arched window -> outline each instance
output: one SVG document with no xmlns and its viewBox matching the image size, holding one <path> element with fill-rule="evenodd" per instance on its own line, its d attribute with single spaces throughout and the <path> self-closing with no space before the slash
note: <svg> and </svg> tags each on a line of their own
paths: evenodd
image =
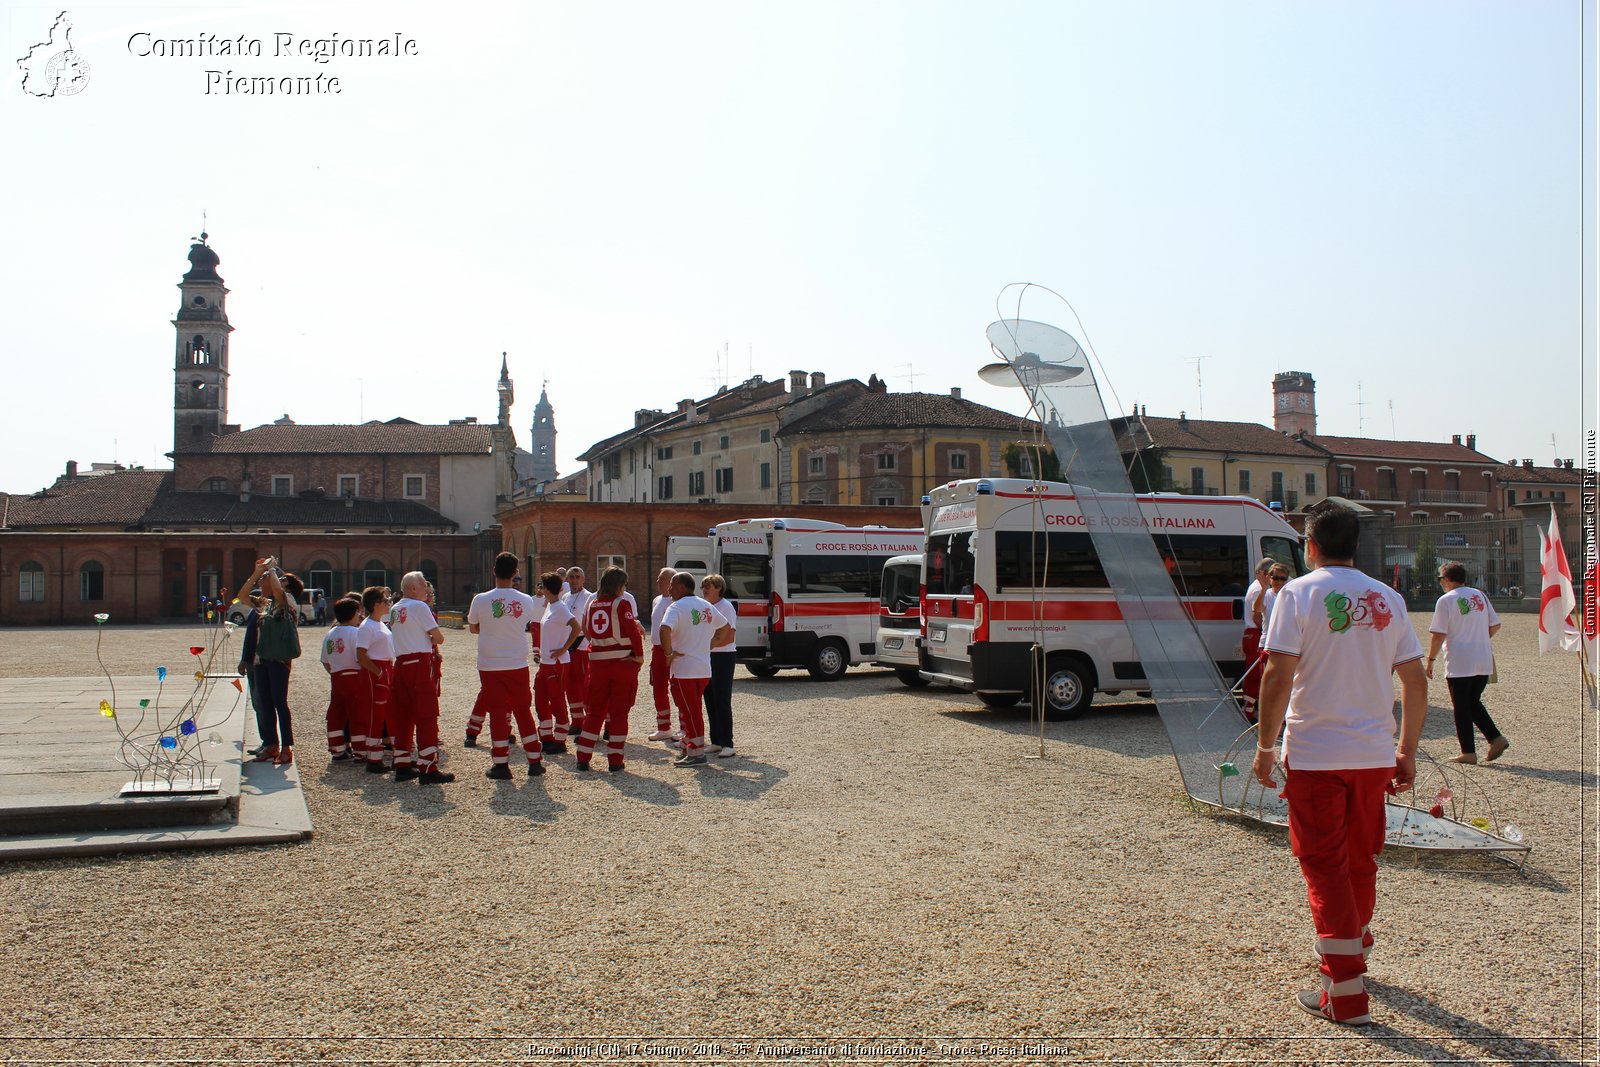
<svg viewBox="0 0 1600 1067">
<path fill-rule="evenodd" d="M 44 603 L 44 569 L 41 564 L 29 560 L 21 565 L 19 573 L 19 603 Z"/>
<path fill-rule="evenodd" d="M 334 572 L 331 564 L 325 560 L 317 560 L 304 573 L 305 579 L 304 583 L 308 589 L 314 588 L 323 590 L 331 600 L 343 594 L 334 588 Z"/>
<path fill-rule="evenodd" d="M 99 602 L 104 600 L 104 567 L 98 560 L 88 560 L 80 567 L 80 599 L 84 602 Z"/>
<path fill-rule="evenodd" d="M 191 364 L 202 365 L 209 363 L 208 345 L 202 335 L 195 335 L 190 344 Z"/>
<path fill-rule="evenodd" d="M 363 587 L 370 586 L 385 586 L 389 584 L 388 571 L 382 561 L 374 559 L 368 561 L 363 568 L 362 583 Z"/>
</svg>

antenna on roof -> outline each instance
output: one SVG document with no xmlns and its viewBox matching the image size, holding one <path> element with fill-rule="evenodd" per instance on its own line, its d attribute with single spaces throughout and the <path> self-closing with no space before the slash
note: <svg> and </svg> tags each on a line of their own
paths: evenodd
<svg viewBox="0 0 1600 1067">
<path fill-rule="evenodd" d="M 1552 432 L 1551 437 L 1552 450 L 1554 457 L 1554 461 L 1557 466 L 1561 466 L 1561 461 L 1557 447 L 1557 440 L 1556 435 Z"/>
<path fill-rule="evenodd" d="M 1388 402 L 1388 407 L 1391 420 L 1391 439 L 1397 439 L 1397 434 L 1395 429 L 1394 410 L 1394 403 L 1391 398 Z"/>
<path fill-rule="evenodd" d="M 908 380 L 909 391 L 915 392 L 915 377 L 914 364 L 910 363 L 897 365 L 897 367 L 906 367 L 906 373 L 900 376 Z"/>
<path fill-rule="evenodd" d="M 1202 360 L 1212 357 L 1201 355 L 1203 356 L 1190 357 L 1188 361 L 1194 363 L 1196 367 L 1197 397 L 1197 418 L 1203 419 L 1204 415 L 1203 404 L 1203 392 L 1201 366 Z"/>
<path fill-rule="evenodd" d="M 1358 408 L 1358 436 L 1364 436 L 1364 402 L 1362 399 L 1362 383 L 1358 380 L 1357 387 L 1358 398 L 1354 405 Z"/>
</svg>

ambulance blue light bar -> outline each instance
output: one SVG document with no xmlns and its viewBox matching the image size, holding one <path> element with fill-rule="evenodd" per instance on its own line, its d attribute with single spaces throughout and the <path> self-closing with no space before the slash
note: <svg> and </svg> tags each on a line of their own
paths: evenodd
<svg viewBox="0 0 1600 1067">
<path fill-rule="evenodd" d="M 984 481 L 979 481 L 976 486 L 976 493 L 980 495 L 993 495 L 993 490 L 992 482 Z"/>
</svg>

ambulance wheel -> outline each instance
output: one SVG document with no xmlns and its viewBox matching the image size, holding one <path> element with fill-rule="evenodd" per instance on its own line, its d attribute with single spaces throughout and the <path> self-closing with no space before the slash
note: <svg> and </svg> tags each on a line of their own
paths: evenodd
<svg viewBox="0 0 1600 1067">
<path fill-rule="evenodd" d="M 1013 707 L 1022 700 L 1022 693 L 978 693 L 979 699 L 985 706 L 994 709 L 1001 709 Z"/>
<path fill-rule="evenodd" d="M 761 679 L 769 679 L 775 676 L 778 672 L 779 668 L 775 666 L 759 664 L 747 664 L 746 669 L 754 676 Z"/>
<path fill-rule="evenodd" d="M 823 641 L 817 645 L 808 668 L 810 675 L 817 680 L 832 681 L 843 677 L 849 666 L 849 656 L 845 647 L 835 641 Z"/>
<path fill-rule="evenodd" d="M 1093 669 L 1080 657 L 1068 655 L 1050 657 L 1045 682 L 1045 702 L 1044 713 L 1046 721 L 1064 721 L 1074 719 L 1091 703 L 1095 687 Z"/>
<path fill-rule="evenodd" d="M 916 668 L 895 668 L 896 674 L 900 682 L 909 687 L 917 688 L 927 685 L 927 679 L 923 678 Z"/>
</svg>

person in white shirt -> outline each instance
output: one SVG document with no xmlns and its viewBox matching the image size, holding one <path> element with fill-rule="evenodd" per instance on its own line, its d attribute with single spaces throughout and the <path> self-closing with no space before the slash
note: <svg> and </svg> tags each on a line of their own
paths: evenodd
<svg viewBox="0 0 1600 1067">
<path fill-rule="evenodd" d="M 494 560 L 495 588 L 475 595 L 466 616 L 470 632 L 478 636 L 477 663 L 480 680 L 480 707 L 487 713 L 491 737 L 491 766 L 484 776 L 492 780 L 510 780 L 509 753 L 510 719 L 514 717 L 527 761 L 529 777 L 543 775 L 542 750 L 533 716 L 533 697 L 528 666 L 529 649 L 528 624 L 541 606 L 535 598 L 513 587 L 513 581 L 519 566 L 516 555 L 501 551 Z"/>
<path fill-rule="evenodd" d="M 590 675 L 590 642 L 586 634 L 569 655 L 563 679 L 564 688 L 573 734 L 579 733 L 586 716 Z M 581 627 L 587 616 L 587 609 L 595 594 L 586 588 L 586 573 L 580 566 L 571 566 L 566 573 L 567 586 L 560 599 Z"/>
<path fill-rule="evenodd" d="M 415 780 L 424 785 L 454 782 L 455 775 L 439 771 L 439 697 L 434 665 L 436 647 L 443 644 L 443 634 L 427 601 L 428 581 L 419 570 L 405 574 L 401 584 L 403 598 L 391 607 L 388 623 L 397 654 L 391 703 L 395 753 L 395 782 Z"/>
<path fill-rule="evenodd" d="M 1264 634 L 1270 625 L 1272 611 L 1278 592 L 1290 579 L 1289 569 L 1283 563 L 1273 563 L 1268 576 L 1268 584 L 1260 598 L 1262 630 Z"/>
<path fill-rule="evenodd" d="M 1265 787 L 1272 788 L 1277 747 L 1269 743 L 1286 724 L 1282 745 L 1291 847 L 1305 877 L 1321 963 L 1322 989 L 1297 992 L 1294 1003 L 1303 1011 L 1352 1026 L 1372 1023 L 1365 981 L 1365 953 L 1373 943 L 1370 925 L 1375 906 L 1377 861 L 1386 837 L 1385 793 L 1407 789 L 1415 781 L 1417 749 L 1427 710 L 1427 681 L 1421 665 L 1422 650 L 1398 592 L 1353 567 L 1360 525 L 1354 510 L 1323 500 L 1306 510 L 1306 556 L 1315 570 L 1281 587 L 1263 643 L 1269 657 L 1261 688 L 1259 733 L 1253 776 Z M 1393 711 L 1393 674 L 1400 675 L 1402 711 L 1398 744 Z"/>
<path fill-rule="evenodd" d="M 676 767 L 703 765 L 712 749 L 707 740 L 703 706 L 704 695 L 712 673 L 710 656 L 713 646 L 726 640 L 730 628 L 720 613 L 695 593 L 694 575 L 680 571 L 672 577 L 669 589 L 673 599 L 661 625 L 662 647 L 670 665 L 670 685 L 674 703 L 678 708 L 684 734 L 682 754 L 675 762 Z"/>
<path fill-rule="evenodd" d="M 571 649 L 582 639 L 581 626 L 561 600 L 562 580 L 558 572 L 548 572 L 540 576 L 539 589 L 545 604 L 538 626 L 534 657 L 538 666 L 534 681 L 535 700 L 538 711 L 538 729 L 544 755 L 568 752 L 566 741 L 571 724 L 564 692 L 564 676 Z"/>
<path fill-rule="evenodd" d="M 736 637 L 738 620 L 736 605 L 724 596 L 726 581 L 720 574 L 708 574 L 701 582 L 701 595 L 718 613 L 727 626 L 727 633 L 714 642 L 710 657 L 712 672 L 704 697 L 709 727 L 710 745 L 721 759 L 736 756 L 733 738 L 732 696 L 734 668 L 736 664 Z"/>
<path fill-rule="evenodd" d="M 392 750 L 393 738 L 391 720 L 394 650 L 392 636 L 385 622 L 392 602 L 392 593 L 385 586 L 370 586 L 363 590 L 362 603 L 366 619 L 357 630 L 357 659 L 367 681 L 365 726 L 366 744 L 366 773 L 381 774 L 385 772 L 384 756 L 386 743 Z"/>
<path fill-rule="evenodd" d="M 366 744 L 364 716 L 367 686 L 357 658 L 357 627 L 353 625 L 361 606 L 353 600 L 341 599 L 334 604 L 335 625 L 329 629 L 322 642 L 320 661 L 330 677 L 330 698 L 326 716 L 328 745 L 334 762 L 349 762 L 365 758 Z"/>
<path fill-rule="evenodd" d="M 1476 764 L 1474 727 L 1482 731 L 1488 743 L 1487 759 L 1494 762 L 1511 744 L 1497 728 L 1481 699 L 1495 667 L 1490 639 L 1500 630 L 1500 619 L 1485 593 L 1465 585 L 1466 569 L 1460 562 L 1446 562 L 1441 566 L 1438 578 L 1446 592 L 1437 600 L 1430 626 L 1430 645 L 1424 669 L 1429 679 L 1433 678 L 1433 665 L 1442 648 L 1447 652 L 1446 680 L 1452 703 L 1460 753 L 1451 762 Z"/>
<path fill-rule="evenodd" d="M 1255 577 L 1244 595 L 1244 613 L 1245 625 L 1241 645 L 1246 671 L 1239 684 L 1244 712 L 1251 721 L 1256 720 L 1256 708 L 1264 664 L 1260 648 L 1264 622 L 1261 600 L 1270 584 L 1270 571 L 1275 561 L 1272 557 L 1264 557 L 1256 564 Z"/>
<path fill-rule="evenodd" d="M 648 739 L 669 741 L 674 738 L 671 722 L 670 665 L 661 643 L 661 626 L 673 600 L 670 594 L 670 585 L 675 571 L 670 567 L 662 567 L 656 577 L 658 595 L 653 599 L 649 621 L 651 649 L 649 676 L 656 716 L 657 728 Z"/>
</svg>

